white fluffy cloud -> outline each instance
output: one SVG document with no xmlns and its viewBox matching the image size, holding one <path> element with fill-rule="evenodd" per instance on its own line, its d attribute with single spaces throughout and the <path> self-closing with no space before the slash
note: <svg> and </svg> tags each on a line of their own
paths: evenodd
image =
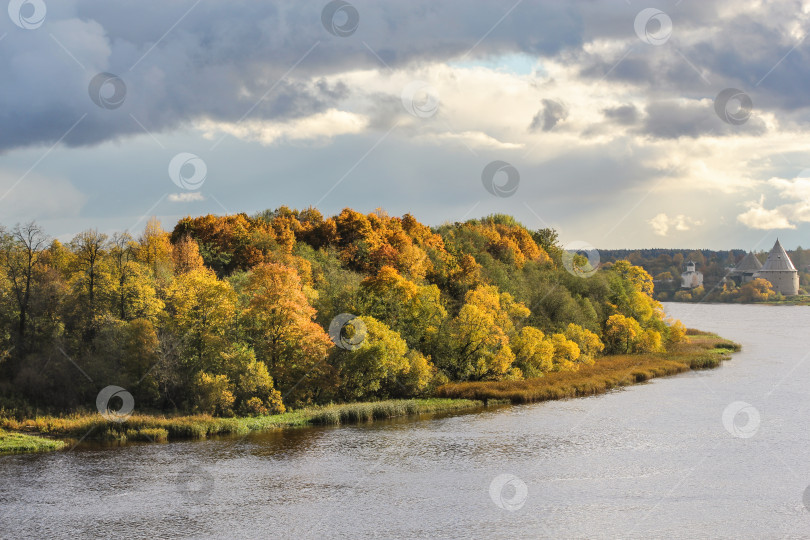
<svg viewBox="0 0 810 540">
<path fill-rule="evenodd" d="M 667 236 L 671 229 L 682 232 L 691 230 L 694 227 L 702 225 L 702 221 L 691 218 L 682 214 L 670 218 L 666 213 L 660 213 L 648 221 L 656 235 L 661 236 Z"/>
<path fill-rule="evenodd" d="M 170 202 L 191 202 L 204 201 L 205 199 L 201 192 L 188 192 L 186 193 L 175 193 L 167 195 Z"/>
<path fill-rule="evenodd" d="M 362 132 L 368 124 L 368 119 L 362 115 L 334 109 L 330 109 L 324 112 L 284 122 L 265 120 L 249 120 L 245 122 L 219 122 L 207 120 L 198 123 L 197 127 L 207 139 L 215 140 L 226 134 L 231 135 L 245 141 L 255 141 L 267 145 L 283 141 L 320 141 L 327 140 L 340 135 L 355 134 Z"/>
<path fill-rule="evenodd" d="M 791 223 L 785 213 L 788 207 L 784 206 L 778 208 L 768 209 L 764 207 L 764 196 L 758 201 L 747 203 L 748 210 L 737 217 L 738 221 L 750 228 L 763 230 L 782 229 L 795 229 L 795 225 Z"/>
<path fill-rule="evenodd" d="M 759 200 L 746 203 L 748 210 L 737 217 L 740 222 L 751 228 L 760 229 L 795 229 L 798 223 L 810 222 L 810 170 L 805 168 L 797 177 L 790 179 L 775 177 L 764 183 L 775 190 L 780 198 L 789 202 L 781 204 L 769 209 L 765 207 L 765 196 L 761 195 Z"/>
</svg>

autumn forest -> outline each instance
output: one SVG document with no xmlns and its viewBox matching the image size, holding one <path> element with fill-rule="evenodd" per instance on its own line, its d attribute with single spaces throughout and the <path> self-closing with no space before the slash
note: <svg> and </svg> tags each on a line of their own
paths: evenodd
<svg viewBox="0 0 810 540">
<path fill-rule="evenodd" d="M 299 211 L 284 207 L 254 215 L 184 217 L 168 232 L 153 218 L 140 234 L 81 232 L 66 244 L 50 238 L 35 222 L 0 229 L 0 409 L 56 412 L 93 409 L 98 390 L 113 383 L 131 392 L 139 411 L 208 413 L 221 416 L 270 414 L 308 405 L 431 396 L 447 382 L 529 379 L 598 363 L 604 355 L 658 352 L 685 337 L 681 323 L 665 320 L 661 306 L 652 297 L 652 279 L 645 270 L 621 259 L 592 274 L 566 270 L 553 229 L 530 230 L 505 214 L 430 228 L 409 215 L 398 218 L 379 211 L 367 215 L 348 209 L 327 219 L 314 209 Z M 576 256 L 574 266 L 587 263 Z"/>
</svg>

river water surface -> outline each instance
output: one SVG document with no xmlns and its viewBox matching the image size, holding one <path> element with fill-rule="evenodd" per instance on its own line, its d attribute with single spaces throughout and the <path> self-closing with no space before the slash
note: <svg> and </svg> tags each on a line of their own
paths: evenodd
<svg viewBox="0 0 810 540">
<path fill-rule="evenodd" d="M 489 410 L 478 413 L 388 422 L 355 427 L 294 429 L 234 439 L 104 448 L 82 445 L 69 452 L 0 457 L 0 538 L 169 538 L 536 538 L 541 537 L 810 538 L 810 514 L 802 499 L 810 481 L 810 316 L 809 307 L 666 304 L 666 310 L 689 326 L 713 331 L 743 344 L 744 349 L 719 369 L 664 378 L 597 397 Z"/>
</svg>

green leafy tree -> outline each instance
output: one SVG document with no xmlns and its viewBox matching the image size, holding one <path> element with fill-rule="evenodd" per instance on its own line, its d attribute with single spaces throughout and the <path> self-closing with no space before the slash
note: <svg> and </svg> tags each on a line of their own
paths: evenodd
<svg viewBox="0 0 810 540">
<path fill-rule="evenodd" d="M 23 225 L 17 225 L 9 232 L 0 227 L 0 265 L 6 273 L 6 278 L 16 305 L 16 329 L 18 356 L 22 356 L 27 347 L 26 334 L 29 316 L 28 312 L 33 291 L 37 284 L 35 275 L 42 259 L 43 252 L 46 247 L 48 239 L 43 230 L 34 222 L 30 222 Z"/>
<path fill-rule="evenodd" d="M 407 343 L 394 331 L 381 322 L 371 317 L 364 316 L 360 318 L 366 329 L 366 337 L 360 346 L 353 350 L 336 350 L 334 361 L 339 367 L 342 384 L 342 393 L 346 399 L 357 400 L 386 397 L 398 393 L 397 386 L 402 383 L 401 378 L 406 381 L 411 378 L 410 370 L 411 364 L 407 355 Z"/>
<path fill-rule="evenodd" d="M 443 306 L 439 288 L 434 285 L 421 286 L 403 277 L 392 267 L 384 265 L 376 275 L 368 278 L 362 282 L 363 311 L 387 324 L 404 338 L 409 347 L 429 351 L 435 350 L 435 340 L 447 314 Z"/>
<path fill-rule="evenodd" d="M 232 390 L 232 383 L 226 375 L 214 375 L 201 371 L 196 374 L 193 381 L 192 388 L 194 399 L 194 408 L 200 412 L 213 415 L 226 416 L 233 416 L 233 406 L 235 401 L 235 397 Z"/>
<path fill-rule="evenodd" d="M 167 311 L 164 322 L 181 341 L 186 352 L 185 361 L 196 370 L 208 371 L 219 364 L 221 352 L 227 349 L 228 340 L 235 321 L 236 305 L 236 295 L 229 283 L 219 280 L 212 271 L 205 269 L 198 269 L 179 276 L 172 282 L 167 291 Z"/>
</svg>

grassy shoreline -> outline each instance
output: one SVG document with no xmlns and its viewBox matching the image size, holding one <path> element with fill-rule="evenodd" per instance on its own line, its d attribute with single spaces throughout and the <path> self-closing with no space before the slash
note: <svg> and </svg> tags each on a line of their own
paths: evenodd
<svg viewBox="0 0 810 540">
<path fill-rule="evenodd" d="M 575 372 L 561 372 L 549 373 L 542 377 L 520 381 L 504 381 L 452 383 L 439 387 L 437 395 L 446 398 L 479 400 L 486 403 L 490 400 L 504 400 L 516 404 L 588 396 L 604 393 L 613 389 L 643 382 L 652 378 L 672 375 L 692 370 L 715 368 L 730 358 L 730 354 L 741 349 L 740 345 L 713 334 L 690 330 L 690 342 L 671 346 L 669 352 L 629 355 L 614 355 L 601 358 L 592 366 L 584 366 Z"/>
<path fill-rule="evenodd" d="M 203 415 L 169 417 L 146 415 L 134 415 L 119 423 L 107 421 L 98 414 L 78 414 L 62 417 L 46 416 L 23 420 L 0 417 L 0 454 L 7 453 L 56 450 L 64 447 L 66 443 L 80 440 L 165 442 L 170 440 L 197 439 L 226 435 L 244 435 L 255 432 L 294 427 L 352 424 L 399 417 L 444 412 L 455 412 L 483 407 L 496 401 L 516 404 L 586 396 L 603 393 L 615 388 L 640 383 L 651 378 L 672 375 L 690 370 L 714 368 L 740 349 L 739 345 L 715 335 L 690 330 L 690 342 L 674 346 L 664 353 L 607 356 L 599 359 L 594 366 L 584 366 L 577 372 L 550 373 L 540 378 L 518 381 L 452 383 L 440 387 L 435 398 L 341 404 L 297 410 L 278 415 L 254 417 L 220 418 Z"/>
<path fill-rule="evenodd" d="M 0 455 L 7 454 L 13 454 L 35 452 L 44 452 L 62 449 L 66 444 L 64 441 L 51 439 L 14 432 L 8 432 L 0 429 Z"/>
<path fill-rule="evenodd" d="M 664 300 L 656 298 L 659 302 L 692 304 L 715 305 L 760 305 L 783 306 L 787 305 L 794 306 L 810 306 L 810 295 L 806 296 L 797 296 L 791 297 L 781 300 L 774 300 L 745 302 L 727 301 L 714 300 L 710 301 L 687 301 L 671 299 Z"/>
<path fill-rule="evenodd" d="M 87 440 L 125 442 L 129 441 L 160 442 L 194 439 L 198 440 L 222 435 L 245 435 L 252 432 L 294 427 L 351 424 L 414 415 L 469 410 L 482 407 L 483 402 L 460 399 L 430 398 L 342 404 L 297 410 L 277 415 L 251 417 L 219 418 L 206 415 L 178 416 L 173 417 L 146 415 L 134 415 L 121 422 L 111 422 L 96 414 L 78 414 L 62 417 L 46 416 L 23 420 L 0 417 L 0 430 L 13 430 L 15 435 L 43 441 L 61 443 L 59 447 L 64 446 L 64 442 L 32 436 L 32 433 L 69 441 Z M 19 451 L 28 451 L 21 445 Z"/>
</svg>

